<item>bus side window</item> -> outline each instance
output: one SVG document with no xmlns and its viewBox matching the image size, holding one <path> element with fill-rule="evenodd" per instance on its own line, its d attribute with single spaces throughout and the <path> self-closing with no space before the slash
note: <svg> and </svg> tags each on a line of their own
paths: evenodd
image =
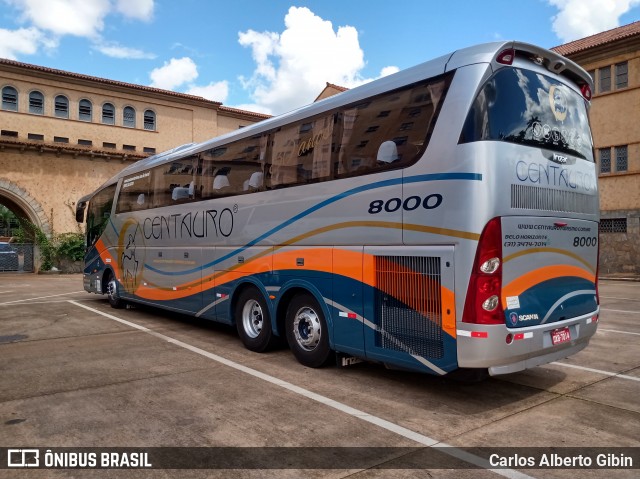
<svg viewBox="0 0 640 479">
<path fill-rule="evenodd" d="M 334 132 L 334 112 L 309 119 L 303 122 L 285 126 L 277 130 L 273 135 L 273 149 L 271 157 L 270 178 L 271 187 L 279 187 L 328 180 L 332 177 Z"/>
<path fill-rule="evenodd" d="M 134 174 L 124 179 L 120 191 L 117 203 L 116 213 L 123 213 L 148 209 L 153 207 L 153 191 L 151 187 L 151 171 L 147 171 Z"/>
<path fill-rule="evenodd" d="M 426 148 L 426 143 L 434 123 L 437 107 L 442 99 L 447 80 L 441 79 L 421 83 L 404 89 L 398 90 L 353 106 L 342 111 L 339 116 L 339 150 L 336 175 L 340 177 L 372 173 L 379 170 L 407 166 L 417 160 L 418 155 Z"/>
<path fill-rule="evenodd" d="M 160 165 L 152 170 L 152 180 L 154 197 L 153 207 L 160 207 L 192 201 L 196 199 L 195 176 L 198 166 L 198 156 L 191 156 L 189 157 L 176 160 L 169 165 Z"/>
<path fill-rule="evenodd" d="M 265 134 L 248 138 L 206 151 L 201 156 L 202 160 L 201 173 L 197 178 L 196 189 L 199 199 L 206 199 L 241 194 L 261 189 L 264 183 L 262 180 L 258 181 L 258 176 L 252 176 L 257 173 L 263 174 L 269 135 Z"/>
</svg>

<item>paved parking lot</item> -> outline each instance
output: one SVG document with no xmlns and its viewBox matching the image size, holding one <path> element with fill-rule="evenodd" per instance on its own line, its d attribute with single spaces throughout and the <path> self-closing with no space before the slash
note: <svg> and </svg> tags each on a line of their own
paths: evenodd
<svg viewBox="0 0 640 479">
<path fill-rule="evenodd" d="M 640 447 L 640 282 L 600 282 L 601 310 L 599 330 L 587 349 L 568 359 L 542 367 L 473 384 L 419 374 L 388 370 L 376 364 L 361 364 L 348 368 L 307 369 L 296 362 L 287 348 L 260 355 L 244 350 L 233 328 L 147 308 L 111 310 L 105 298 L 83 292 L 81 275 L 1 274 L 0 283 L 0 447 L 287 447 L 324 448 L 345 447 L 380 448 L 443 445 L 458 447 Z M 333 478 L 416 477 L 416 470 L 371 469 L 383 460 L 371 457 L 371 466 L 302 471 L 294 469 L 178 471 L 174 470 L 82 471 L 33 471 L 0 469 L 0 477 L 329 477 Z M 576 477 L 576 470 L 460 470 L 421 471 L 418 477 Z M 580 470 L 582 477 L 638 477 L 637 470 Z"/>
</svg>

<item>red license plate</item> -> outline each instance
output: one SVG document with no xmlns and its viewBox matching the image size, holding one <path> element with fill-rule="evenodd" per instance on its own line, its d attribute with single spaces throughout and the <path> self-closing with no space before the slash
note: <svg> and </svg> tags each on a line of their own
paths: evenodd
<svg viewBox="0 0 640 479">
<path fill-rule="evenodd" d="M 563 328 L 556 329 L 551 332 L 552 345 L 556 345 L 568 342 L 571 340 L 570 332 L 568 326 Z"/>
</svg>

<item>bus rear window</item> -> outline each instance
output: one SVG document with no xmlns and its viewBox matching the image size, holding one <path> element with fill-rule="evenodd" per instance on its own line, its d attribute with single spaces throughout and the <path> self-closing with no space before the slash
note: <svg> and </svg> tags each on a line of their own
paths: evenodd
<svg viewBox="0 0 640 479">
<path fill-rule="evenodd" d="M 500 70 L 485 84 L 476 98 L 467 117 L 460 139 L 461 143 L 486 140 L 502 141 L 558 151 L 593 161 L 592 142 L 588 120 L 586 103 L 582 96 L 562 83 L 543 74 L 518 68 L 505 68 Z"/>
</svg>

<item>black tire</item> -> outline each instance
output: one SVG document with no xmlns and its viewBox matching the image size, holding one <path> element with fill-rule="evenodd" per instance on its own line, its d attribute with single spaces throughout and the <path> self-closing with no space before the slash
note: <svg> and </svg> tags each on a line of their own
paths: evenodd
<svg viewBox="0 0 640 479">
<path fill-rule="evenodd" d="M 106 284 L 106 292 L 109 303 L 112 308 L 116 309 L 120 309 L 125 307 L 126 303 L 119 295 L 120 286 L 116 278 L 112 273 L 108 273 Z"/>
<path fill-rule="evenodd" d="M 289 345 L 294 355 L 299 362 L 307 367 L 318 368 L 328 364 L 333 357 L 329 344 L 329 335 L 323 311 L 315 298 L 306 292 L 295 296 L 288 305 L 286 316 L 286 334 Z"/>
<path fill-rule="evenodd" d="M 241 292 L 236 304 L 235 313 L 235 320 L 238 333 L 242 342 L 246 348 L 252 351 L 261 353 L 266 351 L 273 347 L 277 342 L 272 330 L 271 321 L 268 306 L 264 297 L 256 288 L 251 287 Z"/>
</svg>

